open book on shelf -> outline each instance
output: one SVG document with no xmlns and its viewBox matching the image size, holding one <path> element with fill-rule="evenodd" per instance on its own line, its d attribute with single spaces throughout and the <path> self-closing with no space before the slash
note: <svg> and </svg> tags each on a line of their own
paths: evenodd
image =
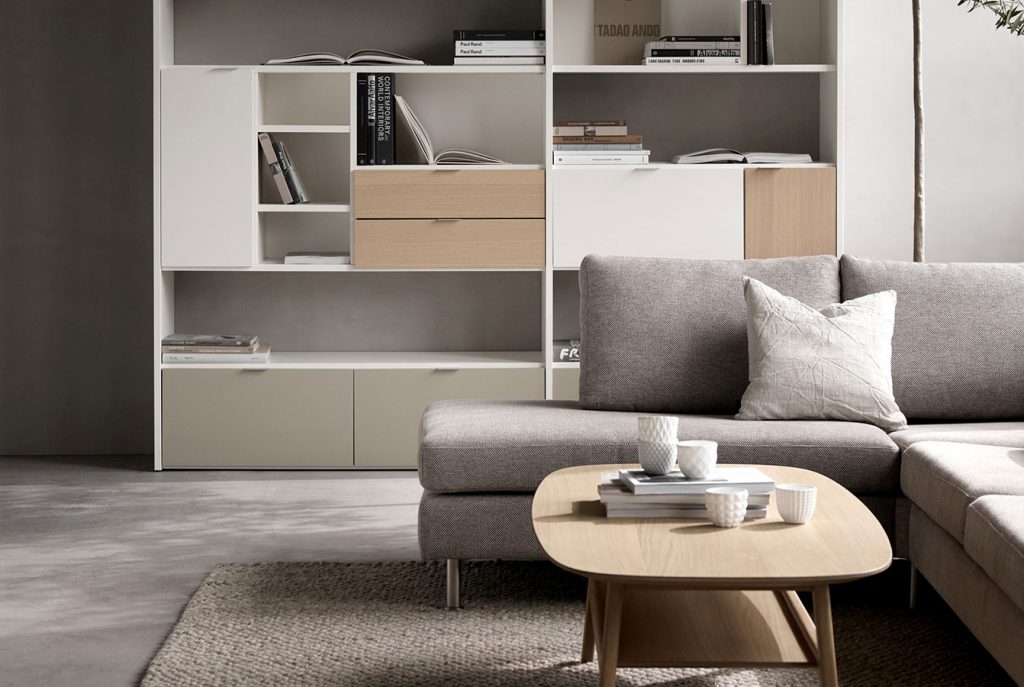
<svg viewBox="0 0 1024 687">
<path fill-rule="evenodd" d="M 741 163 L 752 164 L 808 164 L 814 162 L 810 154 L 800 153 L 750 152 L 745 153 L 730 149 L 718 148 L 714 148 L 678 155 L 672 158 L 671 162 L 675 164 Z"/>
<path fill-rule="evenodd" d="M 417 164 L 501 164 L 505 161 L 481 152 L 467 149 L 450 148 L 435 153 L 434 147 L 426 130 L 416 116 L 407 102 L 402 96 L 396 95 L 395 99 L 399 137 L 412 142 Z"/>
<path fill-rule="evenodd" d="M 424 61 L 396 53 L 374 49 L 357 50 L 345 57 L 332 53 L 323 52 L 317 53 L 306 53 L 283 58 L 277 58 L 266 61 L 265 65 L 276 66 L 288 65 L 293 66 L 336 66 L 369 64 L 426 65 Z"/>
</svg>

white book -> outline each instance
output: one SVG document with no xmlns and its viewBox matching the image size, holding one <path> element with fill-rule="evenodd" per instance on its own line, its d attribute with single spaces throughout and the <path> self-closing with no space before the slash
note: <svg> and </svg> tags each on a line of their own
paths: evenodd
<svg viewBox="0 0 1024 687">
<path fill-rule="evenodd" d="M 345 57 L 330 52 L 308 53 L 300 54 L 288 57 L 268 60 L 265 64 L 271 66 L 293 65 L 302 66 L 337 66 L 367 64 L 425 65 L 424 61 L 389 51 L 372 49 L 356 51 Z"/>
<path fill-rule="evenodd" d="M 808 164 L 813 162 L 812 157 L 807 153 L 741 152 L 733 149 L 717 148 L 712 148 L 674 156 L 670 162 L 677 164 L 743 163 L 750 164 Z"/>
<path fill-rule="evenodd" d="M 395 95 L 395 101 L 397 112 L 397 123 L 402 135 L 413 142 L 416 151 L 417 163 L 424 164 L 501 164 L 505 161 L 475 150 L 453 148 L 435 152 L 428 133 L 416 116 L 407 102 L 401 95 Z"/>
<path fill-rule="evenodd" d="M 645 151 L 626 151 L 622 153 L 613 152 L 603 153 L 588 153 L 584 151 L 558 151 L 553 154 L 554 158 L 554 164 L 563 165 L 598 165 L 607 164 L 640 165 L 649 164 L 649 154 L 633 154 Z"/>
<path fill-rule="evenodd" d="M 580 125 L 576 126 L 553 126 L 553 136 L 611 136 L 628 135 L 628 126 L 585 126 Z"/>
<path fill-rule="evenodd" d="M 676 507 L 704 507 L 706 500 L 706 493 L 666 494 L 636 494 L 623 485 L 618 477 L 618 473 L 606 473 L 598 487 L 599 498 L 602 502 L 615 507 L 661 507 L 665 506 Z M 749 494 L 748 499 L 748 506 L 768 507 L 771 496 L 769 492 L 762 494 Z"/>
<path fill-rule="evenodd" d="M 689 41 L 685 42 L 669 41 L 650 41 L 645 46 L 645 53 L 649 54 L 650 50 L 657 49 L 680 50 L 698 50 L 713 49 L 736 50 L 741 49 L 741 42 L 735 41 Z"/>
<path fill-rule="evenodd" d="M 270 346 L 259 346 L 255 352 L 248 352 L 240 353 L 236 352 L 214 353 L 162 353 L 162 362 L 170 364 L 181 364 L 185 363 L 192 364 L 266 364 L 269 360 Z"/>
<path fill-rule="evenodd" d="M 468 47 L 456 47 L 455 52 L 455 56 L 524 56 L 529 57 L 546 55 L 544 47 L 519 48 L 496 47 L 492 48 Z"/>
<path fill-rule="evenodd" d="M 707 489 L 715 487 L 732 487 L 745 488 L 752 494 L 769 494 L 774 488 L 774 481 L 759 469 L 752 467 L 726 467 L 720 466 L 705 479 L 688 479 L 677 469 L 665 475 L 649 475 L 641 470 L 621 470 L 618 475 L 623 485 L 637 494 L 703 494 Z"/>
<path fill-rule="evenodd" d="M 339 252 L 291 252 L 286 254 L 284 260 L 284 264 L 307 265 L 330 264 L 346 265 L 351 263 L 351 257 L 349 253 Z"/>
<path fill-rule="evenodd" d="M 710 519 L 710 512 L 704 508 L 674 508 L 669 506 L 657 508 L 615 508 L 606 506 L 606 517 L 614 519 L 619 518 L 661 518 L 684 519 Z M 744 520 L 764 519 L 767 514 L 767 509 L 763 507 L 755 507 L 747 509 Z"/>
<path fill-rule="evenodd" d="M 693 65 L 724 66 L 742 64 L 740 57 L 645 57 L 642 61 L 642 65 L 657 65 L 661 64 L 678 65 Z"/>
<path fill-rule="evenodd" d="M 456 49 L 463 48 L 482 48 L 486 49 L 495 48 L 524 49 L 529 48 L 537 48 L 544 49 L 546 43 L 542 40 L 457 40 L 455 44 Z"/>
<path fill-rule="evenodd" d="M 453 65 L 481 65 L 498 66 L 521 65 L 543 65 L 545 58 L 541 56 L 535 57 L 496 57 L 454 57 Z"/>
</svg>

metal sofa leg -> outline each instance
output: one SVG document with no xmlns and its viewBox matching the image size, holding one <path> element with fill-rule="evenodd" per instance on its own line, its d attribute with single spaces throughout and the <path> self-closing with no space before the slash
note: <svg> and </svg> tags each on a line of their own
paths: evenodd
<svg viewBox="0 0 1024 687">
<path fill-rule="evenodd" d="M 446 587 L 446 606 L 448 610 L 456 610 L 461 608 L 461 559 L 446 559 L 446 578 L 447 582 Z"/>
<path fill-rule="evenodd" d="M 909 602 L 909 609 L 915 609 L 917 604 L 918 581 L 919 573 L 914 565 L 911 562 L 910 567 Z"/>
</svg>

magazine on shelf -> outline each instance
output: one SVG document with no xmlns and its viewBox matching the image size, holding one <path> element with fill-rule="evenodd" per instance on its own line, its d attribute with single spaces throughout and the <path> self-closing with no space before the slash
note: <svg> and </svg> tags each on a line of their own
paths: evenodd
<svg viewBox="0 0 1024 687">
<path fill-rule="evenodd" d="M 238 347 L 250 347 L 256 344 L 259 339 L 258 335 L 248 334 L 184 334 L 177 333 L 166 336 L 162 341 L 163 346 L 197 346 Z"/>
<path fill-rule="evenodd" d="M 345 57 L 333 53 L 325 52 L 306 53 L 283 58 L 268 59 L 264 64 L 270 66 L 338 66 L 367 64 L 426 65 L 424 61 L 389 51 L 373 49 L 357 50 Z"/>
<path fill-rule="evenodd" d="M 349 253 L 332 251 L 307 251 L 305 252 L 291 252 L 287 253 L 284 259 L 284 264 L 289 265 L 344 265 L 351 264 L 351 257 Z"/>
<path fill-rule="evenodd" d="M 181 353 L 162 353 L 162 363 L 214 364 L 235 364 L 242 363 L 265 364 L 269 361 L 270 345 L 259 345 L 255 351 L 236 352 L 228 351 L 217 353 L 193 353 L 189 352 Z"/>
<path fill-rule="evenodd" d="M 413 111 L 406 100 L 401 96 L 395 95 L 398 128 L 401 137 L 412 142 L 417 164 L 501 164 L 505 161 L 481 152 L 467 149 L 451 148 L 436 152 L 426 130 Z"/>
<path fill-rule="evenodd" d="M 707 489 L 715 487 L 732 487 L 745 488 L 752 494 L 765 494 L 774 490 L 774 481 L 757 468 L 749 467 L 718 467 L 707 479 L 688 479 L 680 471 L 676 470 L 664 475 L 650 475 L 639 469 L 619 471 L 619 478 L 624 486 L 637 494 L 703 494 Z"/>
<path fill-rule="evenodd" d="M 808 153 L 742 152 L 730 149 L 718 148 L 713 148 L 679 155 L 672 158 L 671 162 L 675 164 L 739 163 L 754 164 L 806 164 L 814 162 Z"/>
</svg>

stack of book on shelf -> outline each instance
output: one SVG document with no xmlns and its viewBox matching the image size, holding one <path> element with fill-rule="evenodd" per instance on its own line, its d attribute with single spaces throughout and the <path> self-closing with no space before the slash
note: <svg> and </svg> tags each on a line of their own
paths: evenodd
<svg viewBox="0 0 1024 687">
<path fill-rule="evenodd" d="M 261 344 L 257 335 L 243 334 L 220 335 L 204 334 L 173 334 L 164 338 L 162 342 L 162 363 L 213 364 L 266 364 L 269 360 L 270 346 Z"/>
<path fill-rule="evenodd" d="M 605 473 L 597 489 L 608 518 L 663 518 L 704 519 L 709 517 L 705 502 L 705 490 L 715 487 L 737 487 L 749 490 L 746 520 L 766 518 L 771 493 L 774 489 L 774 481 L 760 470 L 750 467 L 720 467 L 707 478 L 700 480 L 686 478 L 677 470 L 664 475 L 649 475 L 641 470 L 622 470 L 617 473 Z"/>
<path fill-rule="evenodd" d="M 298 204 L 308 202 L 308 197 L 298 173 L 287 151 L 285 144 L 281 141 L 275 141 L 271 135 L 266 133 L 259 133 L 258 140 L 281 200 L 285 204 Z"/>
<path fill-rule="evenodd" d="M 306 251 L 304 252 L 288 252 L 284 259 L 284 264 L 289 265 L 346 265 L 351 264 L 351 258 L 350 254 L 346 252 L 324 251 Z"/>
<path fill-rule="evenodd" d="M 642 64 L 647 65 L 665 64 L 686 65 L 735 65 L 742 64 L 741 37 L 736 35 L 671 35 L 646 43 Z"/>
<path fill-rule="evenodd" d="M 650 151 L 644 148 L 642 136 L 629 134 L 627 122 L 623 120 L 561 120 L 554 123 L 553 136 L 553 155 L 555 164 L 621 164 L 632 165 L 649 163 Z"/>
<path fill-rule="evenodd" d="M 747 0 L 746 5 L 747 37 L 747 65 L 775 65 L 775 58 L 773 28 L 773 3 L 761 0 Z"/>
<path fill-rule="evenodd" d="M 495 65 L 499 66 L 518 65 L 543 65 L 545 60 L 545 30 L 455 30 L 454 35 L 454 65 Z"/>
<path fill-rule="evenodd" d="M 357 78 L 357 125 L 356 129 L 357 151 L 357 166 L 389 165 L 395 164 L 395 81 L 393 73 L 358 73 Z"/>
</svg>

